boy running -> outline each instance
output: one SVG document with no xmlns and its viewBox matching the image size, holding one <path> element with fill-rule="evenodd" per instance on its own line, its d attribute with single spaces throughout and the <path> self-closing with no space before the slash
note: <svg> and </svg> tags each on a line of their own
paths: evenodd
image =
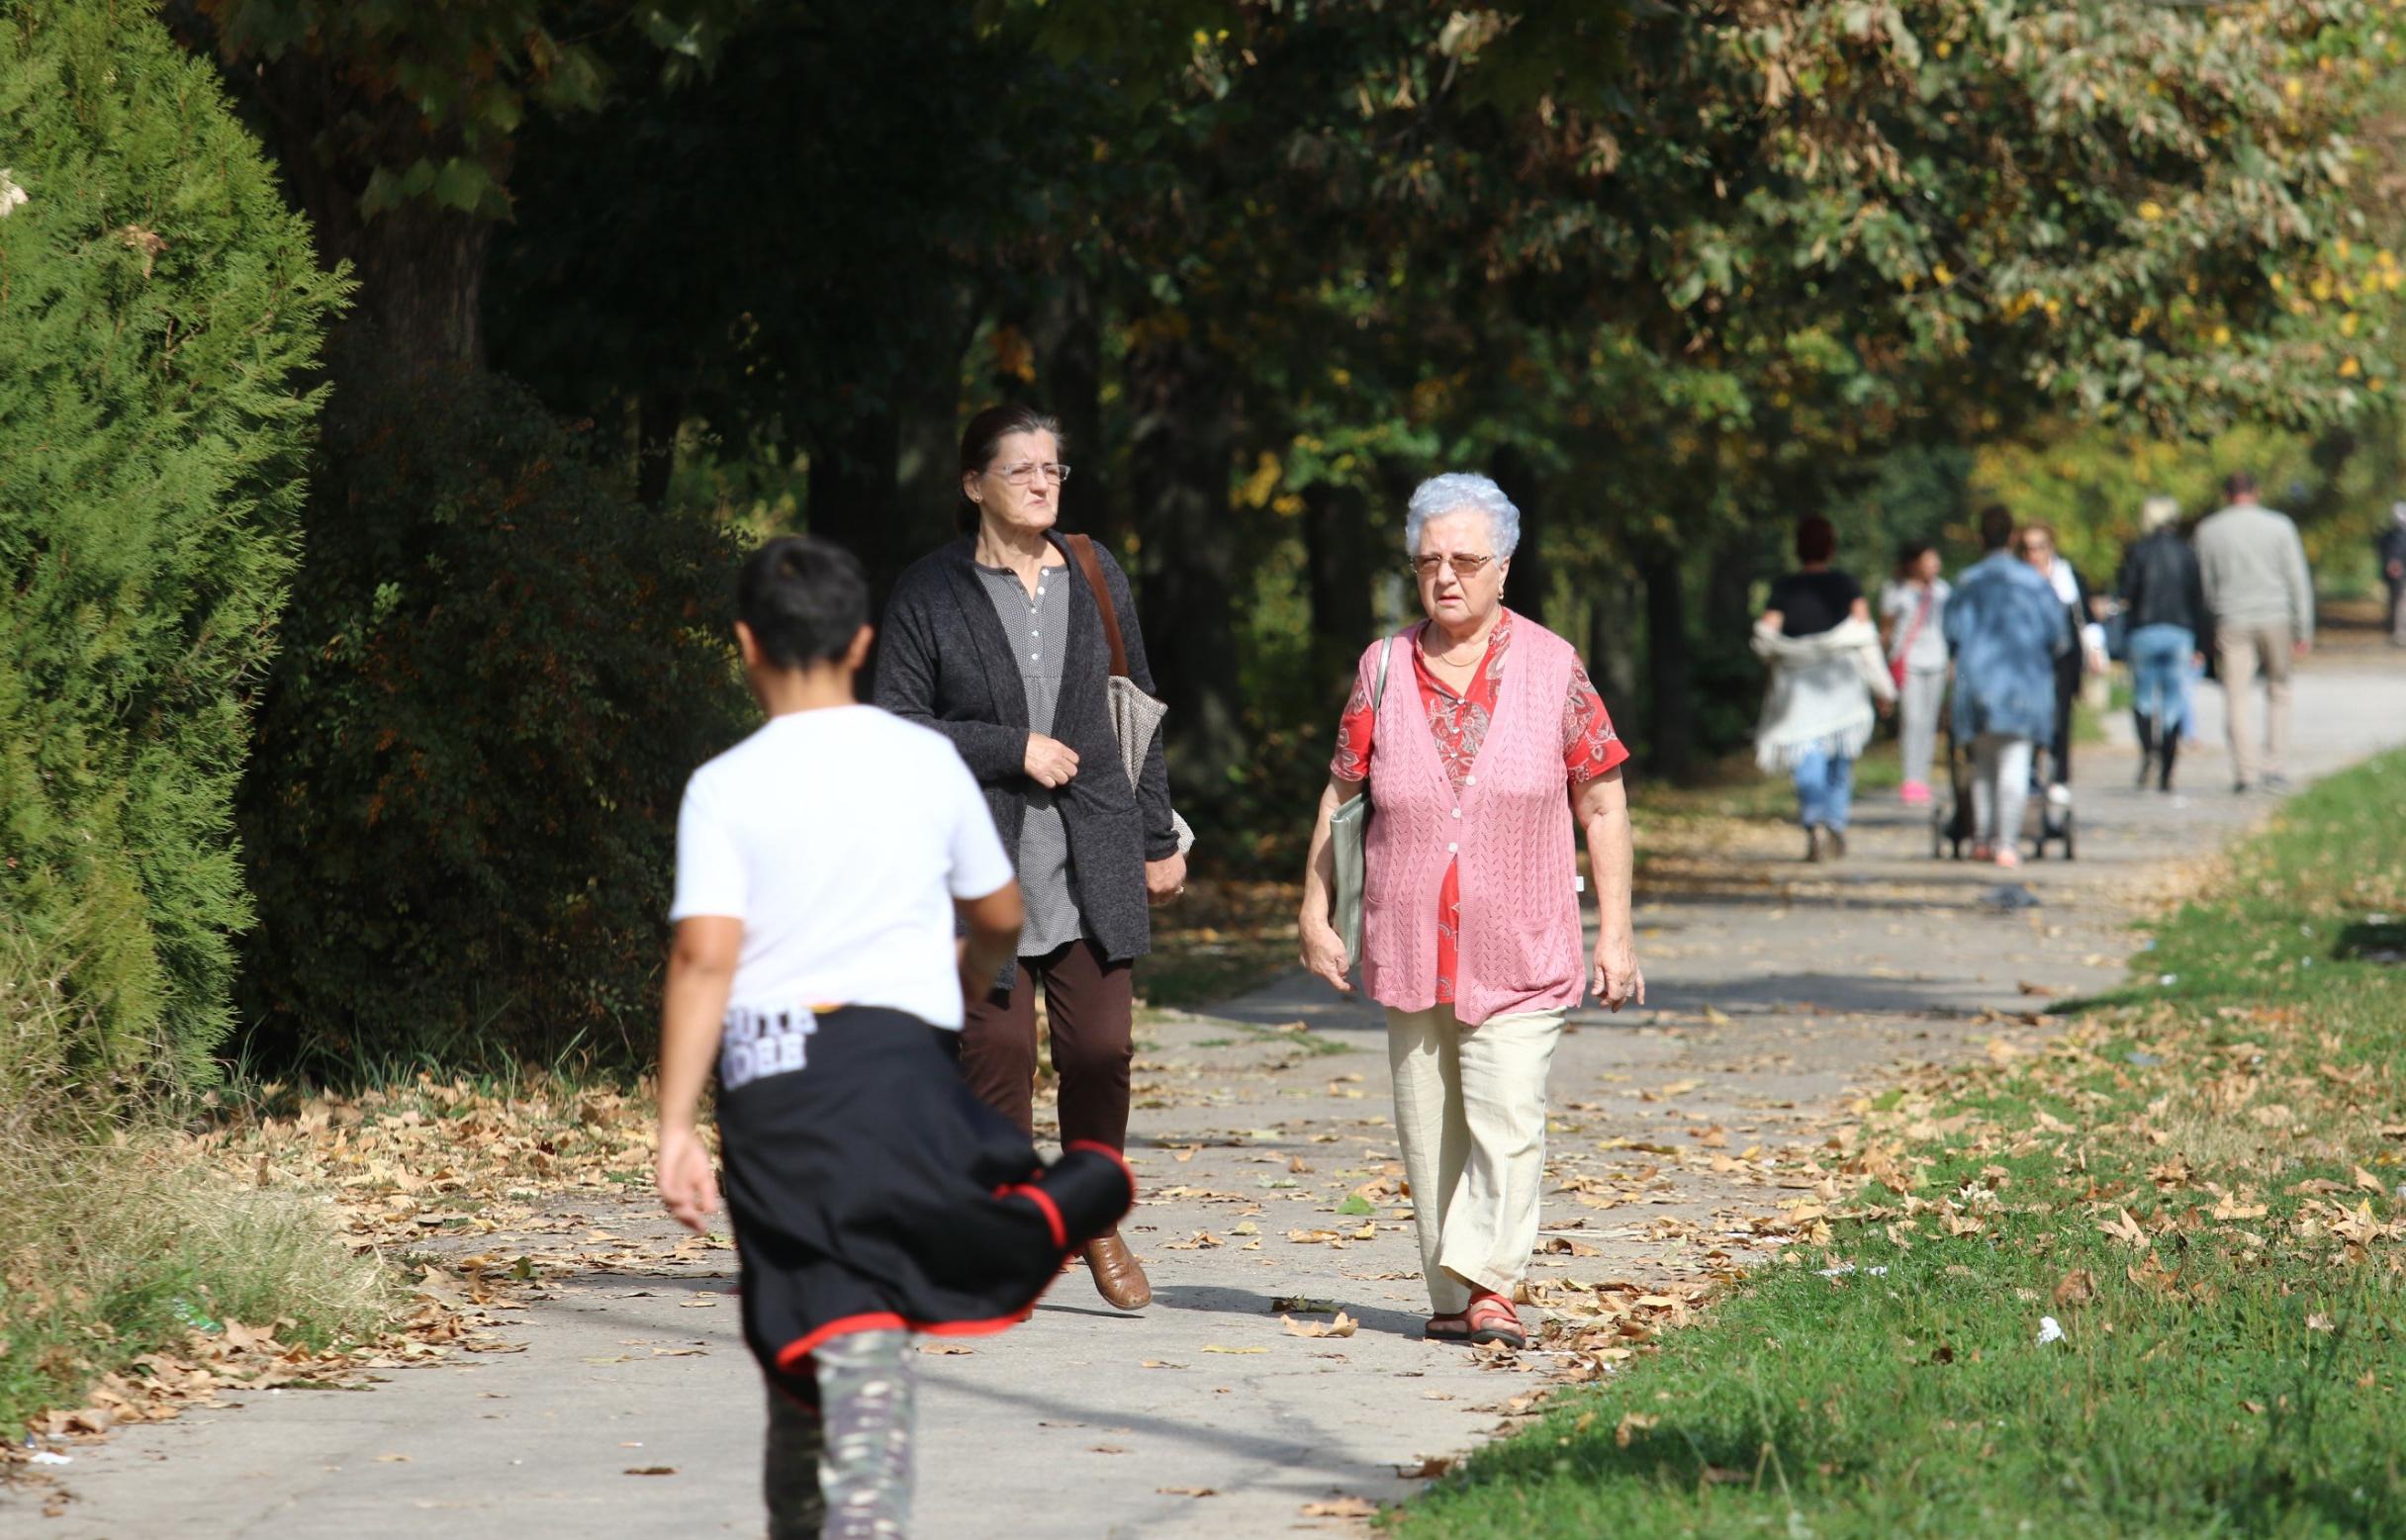
<svg viewBox="0 0 2406 1540">
<path fill-rule="evenodd" d="M 773 539 L 744 564 L 738 588 L 737 645 L 766 725 L 693 774 L 680 812 L 673 944 L 664 1003 L 656 1181 L 670 1214 L 698 1232 L 720 1196 L 695 1113 L 714 1059 L 727 1197 L 740 1258 L 744 1333 L 770 1384 L 766 1487 L 772 1540 L 902 1536 L 908 1520 L 912 1404 L 910 1334 L 998 1331 L 1024 1317 L 1069 1254 L 1122 1218 L 1134 1181 L 1116 1151 L 1080 1145 L 1047 1171 L 1026 1137 L 968 1091 L 955 1066 L 966 992 L 982 988 L 1010 956 L 1022 927 L 1022 903 L 981 793 L 946 739 L 854 700 L 853 681 L 871 647 L 866 581 L 851 555 L 820 540 Z"/>
</svg>

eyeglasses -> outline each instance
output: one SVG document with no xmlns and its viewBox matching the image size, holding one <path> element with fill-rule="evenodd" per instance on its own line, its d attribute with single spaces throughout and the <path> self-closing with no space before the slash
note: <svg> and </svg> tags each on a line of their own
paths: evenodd
<svg viewBox="0 0 2406 1540">
<path fill-rule="evenodd" d="M 1010 485 L 1024 487 L 1032 484 L 1040 475 L 1049 483 L 1059 485 L 1065 482 L 1071 473 L 1071 467 L 1065 464 L 1025 462 L 1004 467 L 993 468 L 992 474 L 998 475 Z"/>
<path fill-rule="evenodd" d="M 1443 565 L 1449 564 L 1457 578 L 1468 582 L 1496 560 L 1493 556 L 1457 554 L 1449 557 L 1432 554 L 1409 559 L 1406 564 L 1406 570 L 1425 581 L 1435 578 Z"/>
</svg>

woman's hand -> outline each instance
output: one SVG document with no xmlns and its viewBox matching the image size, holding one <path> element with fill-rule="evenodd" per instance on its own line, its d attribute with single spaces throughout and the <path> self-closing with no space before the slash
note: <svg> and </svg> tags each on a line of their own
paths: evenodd
<svg viewBox="0 0 2406 1540">
<path fill-rule="evenodd" d="M 1075 777 L 1079 768 L 1079 756 L 1065 744 L 1052 737 L 1030 732 L 1023 762 L 1026 773 L 1040 785 L 1056 789 Z"/>
<path fill-rule="evenodd" d="M 1301 960 L 1310 971 L 1328 982 L 1342 994 L 1352 994 L 1353 987 L 1348 975 L 1350 963 L 1343 941 L 1332 926 L 1323 921 L 1306 920 L 1301 927 Z"/>
<path fill-rule="evenodd" d="M 707 1233 L 706 1217 L 718 1211 L 719 1196 L 710 1157 L 692 1126 L 675 1127 L 664 1124 L 660 1130 L 655 1167 L 656 1187 L 666 1209 L 679 1223 L 698 1233 Z"/>
<path fill-rule="evenodd" d="M 1146 862 L 1145 877 L 1149 900 L 1157 905 L 1168 902 L 1184 893 L 1187 866 L 1184 855 L 1173 855 L 1164 859 Z"/>
<path fill-rule="evenodd" d="M 1634 955 L 1633 938 L 1608 934 L 1600 938 L 1595 951 L 1592 990 L 1609 1010 L 1618 1013 L 1625 1004 L 1644 1005 L 1646 985 Z"/>
</svg>

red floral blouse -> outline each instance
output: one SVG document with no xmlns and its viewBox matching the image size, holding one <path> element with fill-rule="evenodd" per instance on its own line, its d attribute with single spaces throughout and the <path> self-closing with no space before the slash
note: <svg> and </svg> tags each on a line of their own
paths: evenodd
<svg viewBox="0 0 2406 1540">
<path fill-rule="evenodd" d="M 1495 711 L 1516 616 L 1507 608 L 1492 630 L 1486 654 L 1466 695 L 1456 695 L 1433 671 L 1421 644 L 1428 626 L 1416 629 L 1410 651 L 1423 706 L 1440 758 L 1453 784 L 1459 790 L 1473 768 Z M 1620 765 L 1629 757 L 1583 666 L 1575 665 L 1562 713 L 1562 740 L 1568 785 L 1583 785 Z M 1375 712 L 1366 687 L 1358 682 L 1341 720 L 1331 774 L 1349 783 L 1364 780 L 1369 772 Z M 1449 864 L 1439 894 L 1436 1000 L 1447 1005 L 1455 1001 L 1460 900 L 1458 860 Z"/>
</svg>

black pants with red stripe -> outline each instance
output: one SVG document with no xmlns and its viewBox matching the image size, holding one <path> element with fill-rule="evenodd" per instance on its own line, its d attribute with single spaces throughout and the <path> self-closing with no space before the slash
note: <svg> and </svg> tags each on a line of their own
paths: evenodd
<svg viewBox="0 0 2406 1540">
<path fill-rule="evenodd" d="M 1024 1133 L 968 1089 L 939 1032 L 898 1011 L 850 1006 L 811 1017 L 799 1048 L 761 1057 L 780 1066 L 721 1092 L 718 1107 L 728 1202 L 742 1266 L 744 1324 L 748 1342 L 772 1381 L 805 1404 L 818 1396 L 810 1358 L 817 1345 L 845 1332 L 899 1329 L 952 1333 L 1000 1329 L 1024 1317 L 1068 1253 L 1115 1224 L 1133 1203 L 1133 1181 L 1116 1152 L 1091 1145 L 1072 1150 L 1048 1169 Z"/>
</svg>

